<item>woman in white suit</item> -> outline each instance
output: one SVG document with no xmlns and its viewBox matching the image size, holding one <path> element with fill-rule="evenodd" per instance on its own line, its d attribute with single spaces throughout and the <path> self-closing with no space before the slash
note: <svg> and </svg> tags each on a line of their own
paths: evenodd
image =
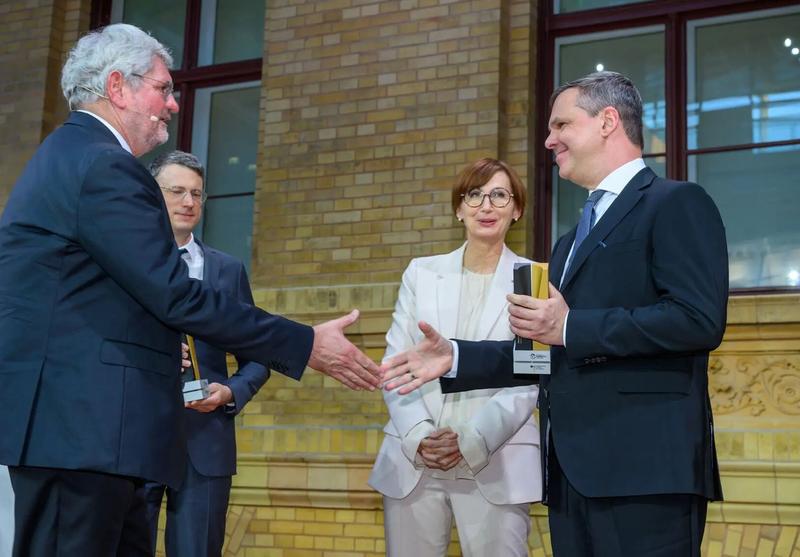
<svg viewBox="0 0 800 557">
<path fill-rule="evenodd" d="M 368 483 L 383 494 L 387 556 L 394 557 L 443 557 L 446 553 L 454 518 L 464 557 L 527 556 L 530 502 L 541 500 L 539 433 L 532 415 L 538 394 L 536 386 L 483 390 L 443 395 L 437 382 L 431 382 L 405 396 L 383 391 L 391 419 L 384 428 L 385 436 Z M 403 276 L 387 342 L 386 358 L 409 349 L 423 339 L 416 323 L 425 320 L 446 337 L 473 340 L 512 338 L 508 322 L 506 294 L 513 291 L 513 264 L 524 260 L 506 247 L 504 241 L 508 228 L 524 214 L 525 190 L 516 173 L 505 162 L 486 158 L 464 168 L 452 190 L 452 204 L 455 215 L 465 225 L 466 243 L 451 253 L 412 260 Z"/>
</svg>

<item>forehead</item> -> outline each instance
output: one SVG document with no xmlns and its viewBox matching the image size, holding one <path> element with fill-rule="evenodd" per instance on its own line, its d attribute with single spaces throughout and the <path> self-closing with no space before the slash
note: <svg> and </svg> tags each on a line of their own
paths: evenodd
<svg viewBox="0 0 800 557">
<path fill-rule="evenodd" d="M 510 181 L 508 176 L 503 170 L 497 170 L 492 176 L 483 186 L 474 186 L 470 188 L 470 191 L 478 189 L 481 190 L 488 191 L 494 188 L 503 187 L 506 189 L 510 189 Z"/>
<path fill-rule="evenodd" d="M 574 117 L 577 111 L 586 112 L 577 105 L 579 92 L 575 87 L 564 91 L 557 96 L 551 109 L 550 122 L 551 126 L 556 121 L 564 119 L 570 116 Z"/>
</svg>

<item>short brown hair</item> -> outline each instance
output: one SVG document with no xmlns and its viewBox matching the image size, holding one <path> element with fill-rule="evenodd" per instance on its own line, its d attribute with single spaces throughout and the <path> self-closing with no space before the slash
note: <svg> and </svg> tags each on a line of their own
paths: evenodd
<svg viewBox="0 0 800 557">
<path fill-rule="evenodd" d="M 491 158 L 483 158 L 467 166 L 460 172 L 452 188 L 452 207 L 454 214 L 457 212 L 465 194 L 474 189 L 479 188 L 488 183 L 497 172 L 504 172 L 509 179 L 515 205 L 520 210 L 520 217 L 524 214 L 526 202 L 526 190 L 521 180 L 512 167 L 503 161 Z"/>
</svg>

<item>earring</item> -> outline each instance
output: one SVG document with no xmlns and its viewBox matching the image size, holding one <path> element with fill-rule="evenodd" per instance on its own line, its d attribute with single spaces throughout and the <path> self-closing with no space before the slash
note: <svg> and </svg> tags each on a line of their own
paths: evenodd
<svg viewBox="0 0 800 557">
<path fill-rule="evenodd" d="M 519 219 L 520 218 L 517 217 L 513 218 L 513 222 L 517 222 Z"/>
<path fill-rule="evenodd" d="M 457 217 L 457 219 L 459 222 L 463 222 L 463 219 L 461 217 Z"/>
</svg>

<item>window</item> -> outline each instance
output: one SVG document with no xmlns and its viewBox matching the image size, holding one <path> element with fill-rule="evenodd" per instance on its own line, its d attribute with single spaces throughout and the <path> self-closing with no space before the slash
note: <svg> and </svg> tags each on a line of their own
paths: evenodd
<svg viewBox="0 0 800 557">
<path fill-rule="evenodd" d="M 740 291 L 796 289 L 800 284 L 800 224 L 792 201 L 798 192 L 797 170 L 800 151 L 800 9 L 795 3 L 778 0 L 757 2 L 706 0 L 675 2 L 599 0 L 551 0 L 540 4 L 542 27 L 540 60 L 545 72 L 538 93 L 540 115 L 546 123 L 549 95 L 556 85 L 600 69 L 618 71 L 631 77 L 642 93 L 644 104 L 645 161 L 660 175 L 698 182 L 715 199 L 725 223 L 729 248 L 731 289 Z M 543 146 L 546 129 L 536 130 L 537 148 L 541 150 L 537 162 L 539 221 L 533 258 L 547 258 L 553 241 L 576 224 L 585 198 L 585 191 L 558 177 L 557 168 Z"/>
<path fill-rule="evenodd" d="M 170 141 L 141 158 L 145 164 L 161 153 L 175 148 L 195 153 L 207 167 L 205 186 L 209 196 L 204 208 L 204 217 L 196 232 L 198 238 L 241 259 L 249 267 L 251 256 L 254 189 L 258 138 L 260 84 L 262 62 L 265 2 L 261 0 L 175 0 L 168 2 L 153 0 L 95 0 L 92 12 L 92 27 L 118 22 L 130 23 L 146 30 L 171 49 L 174 59 L 172 74 L 180 110 L 170 123 Z"/>
</svg>

